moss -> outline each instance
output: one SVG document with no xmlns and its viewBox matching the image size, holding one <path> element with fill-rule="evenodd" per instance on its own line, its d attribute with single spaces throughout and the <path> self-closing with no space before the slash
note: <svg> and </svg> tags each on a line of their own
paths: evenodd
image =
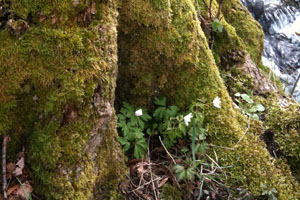
<svg viewBox="0 0 300 200">
<path fill-rule="evenodd" d="M 234 27 L 237 34 L 241 39 L 244 43 L 248 52 L 251 56 L 252 60 L 257 64 L 261 64 L 261 57 L 264 47 L 264 34 L 260 24 L 254 20 L 249 11 L 243 6 L 239 0 L 234 0 L 230 1 L 224 1 L 222 8 L 222 12 L 224 13 L 226 20 L 230 25 Z"/>
<path fill-rule="evenodd" d="M 263 191 L 262 183 L 275 188 L 279 194 L 279 199 L 299 199 L 299 186 L 291 174 L 285 162 L 277 163 L 272 159 L 263 142 L 260 138 L 263 130 L 259 124 L 254 124 L 240 143 L 236 145 L 238 141 L 245 133 L 248 120 L 232 107 L 232 102 L 221 78 L 212 53 L 208 46 L 208 41 L 200 25 L 196 9 L 197 5 L 201 9 L 201 4 L 194 5 L 195 1 L 185 0 L 171 1 L 170 6 L 157 9 L 145 0 L 134 1 L 124 0 L 120 10 L 119 43 L 119 88 L 117 92 L 119 100 L 125 100 L 137 105 L 150 105 L 151 100 L 156 96 L 166 96 L 174 104 L 183 109 L 197 99 L 201 99 L 204 104 L 205 121 L 210 139 L 216 146 L 228 147 L 233 149 L 216 148 L 221 166 L 233 166 L 226 171 L 230 174 L 228 182 L 232 186 L 242 186 L 248 188 L 254 195 L 259 195 Z M 236 27 L 230 25 L 230 19 L 227 25 L 232 27 L 232 36 L 236 30 L 235 42 L 229 45 L 228 51 L 225 46 L 227 42 L 216 40 L 219 49 L 225 48 L 223 52 L 229 52 L 235 43 L 248 45 L 249 41 L 240 37 Z M 216 96 L 221 97 L 221 109 L 215 108 L 212 103 Z M 252 20 L 237 18 L 244 23 L 249 23 L 255 27 L 256 23 Z M 253 54 L 254 58 L 261 55 L 260 46 L 258 46 L 257 52 Z M 235 1 L 230 5 L 235 6 L 241 5 Z M 261 37 L 258 42 L 262 42 Z M 216 53 L 221 56 L 219 52 Z"/>
<path fill-rule="evenodd" d="M 174 186 L 173 186 L 169 184 L 165 184 L 162 189 L 162 191 L 161 195 L 163 200 L 179 200 L 183 199 L 183 195 L 179 189 Z"/>
<path fill-rule="evenodd" d="M 274 133 L 274 140 L 278 145 L 284 156 L 298 180 L 300 180 L 300 171 L 298 166 L 300 166 L 300 134 L 299 136 L 300 128 L 300 117 L 299 112 L 300 108 L 299 104 L 292 103 L 288 106 L 283 108 L 278 105 L 278 96 L 276 95 L 270 97 L 267 101 L 271 103 L 268 106 L 268 111 L 266 117 L 266 127 Z"/>
<path fill-rule="evenodd" d="M 222 77 L 227 88 L 228 93 L 229 91 L 230 96 L 234 96 L 234 94 L 239 93 L 245 93 L 247 94 L 250 89 L 251 91 L 254 87 L 252 78 L 249 77 L 244 74 L 240 69 L 235 66 L 234 66 L 227 70 L 225 69 L 221 70 L 221 77 Z"/>
<path fill-rule="evenodd" d="M 95 5 L 88 1 L 78 1 L 78 5 L 74 6 L 72 1 L 37 1 L 23 0 L 21 1 L 11 1 L 11 17 L 17 16 L 29 21 L 30 26 L 26 31 L 17 37 L 11 35 L 7 29 L 0 30 L 0 41 L 3 46 L 0 50 L 0 134 L 9 134 L 13 139 L 13 143 L 20 146 L 24 145 L 28 153 L 26 157 L 36 183 L 35 192 L 46 199 L 92 199 L 95 191 L 101 192 L 101 185 L 110 183 L 112 191 L 116 189 L 118 183 L 125 173 L 125 167 L 121 150 L 116 138 L 116 119 L 113 106 L 117 67 L 117 34 L 116 30 L 117 22 L 117 1 L 97 1 Z M 83 12 L 90 17 L 85 18 L 90 21 L 84 22 L 79 19 Z M 85 11 L 90 6 L 94 6 L 95 14 Z M 98 191 L 95 187 L 99 187 Z"/>
</svg>

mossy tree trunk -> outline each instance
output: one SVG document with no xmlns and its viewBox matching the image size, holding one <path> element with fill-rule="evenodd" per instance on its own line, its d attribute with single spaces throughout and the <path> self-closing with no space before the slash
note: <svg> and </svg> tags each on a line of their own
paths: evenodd
<svg viewBox="0 0 300 200">
<path fill-rule="evenodd" d="M 223 1 L 223 12 L 225 16 L 221 21 L 224 28 L 224 32 L 210 34 L 209 26 L 217 14 L 219 6 L 217 1 L 212 1 L 212 19 L 203 0 L 158 0 L 154 1 L 142 0 L 123 0 L 120 13 L 118 46 L 119 50 L 119 75 L 117 91 L 118 99 L 126 100 L 136 105 L 142 105 L 151 107 L 151 103 L 155 97 L 166 96 L 170 104 L 174 104 L 185 110 L 190 104 L 198 99 L 204 103 L 205 120 L 210 140 L 215 147 L 221 166 L 234 166 L 226 170 L 230 173 L 229 184 L 236 186 L 241 186 L 247 188 L 255 195 L 261 194 L 264 183 L 267 187 L 276 189 L 279 199 L 299 199 L 299 184 L 295 181 L 285 160 L 273 160 L 260 137 L 263 133 L 265 128 L 261 122 L 256 120 L 251 120 L 249 131 L 247 129 L 249 120 L 233 107 L 233 103 L 228 91 L 247 93 L 249 88 L 265 94 L 276 91 L 270 82 L 266 82 L 266 87 L 260 87 L 263 81 L 259 81 L 246 85 L 247 80 L 264 76 L 258 68 L 261 64 L 261 58 L 263 47 L 263 33 L 261 28 L 244 6 L 237 0 Z M 222 77 L 229 73 L 230 77 L 236 77 L 232 84 L 224 84 Z M 221 110 L 213 106 L 213 101 L 217 96 L 221 98 Z M 209 43 L 213 42 L 213 49 L 209 49 Z M 206 0 L 206 6 L 211 1 Z M 241 78 L 243 84 L 238 84 Z M 232 73 L 239 70 L 241 73 Z M 256 77 L 250 76 L 256 73 Z M 253 72 L 247 75 L 248 71 Z"/>
<path fill-rule="evenodd" d="M 1 17 L 0 44 L 0 132 L 11 136 L 12 141 L 8 146 L 11 157 L 25 144 L 27 166 L 31 169 L 35 181 L 34 190 L 38 195 L 47 199 L 96 199 L 95 195 L 107 190 L 115 188 L 125 172 L 124 159 L 117 140 L 116 123 L 116 117 L 114 109 L 114 97 L 117 72 L 117 1 L 106 0 L 100 1 L 91 0 L 65 1 L 55 1 L 49 0 L 43 1 L 27 0 L 21 1 L 17 0 L 5 1 L 0 0 L 0 4 L 4 13 Z"/>
<path fill-rule="evenodd" d="M 0 12 L 1 25 L 0 36 L 1 45 L 0 52 L 0 133 L 11 135 L 10 152 L 11 156 L 25 144 L 28 158 L 27 164 L 32 171 L 36 184 L 35 188 L 37 193 L 43 195 L 48 199 L 97 199 L 102 192 L 114 188 L 125 172 L 122 153 L 116 139 L 116 120 L 114 108 L 114 101 L 118 58 L 119 60 L 119 76 L 117 92 L 118 101 L 126 100 L 136 105 L 151 106 L 152 98 L 166 96 L 170 102 L 184 109 L 199 98 L 205 104 L 204 115 L 210 139 L 215 146 L 227 148 L 216 148 L 220 164 L 226 166 L 235 166 L 228 169 L 230 176 L 229 185 L 247 187 L 252 193 L 260 195 L 263 183 L 279 192 L 279 199 L 299 199 L 299 186 L 293 177 L 285 160 L 276 161 L 272 159 L 259 135 L 265 130 L 261 122 L 252 120 L 251 126 L 243 140 L 236 146 L 237 141 L 244 135 L 249 121 L 234 107 L 228 91 L 244 92 L 254 85 L 250 84 L 246 87 L 236 82 L 231 85 L 220 78 L 229 72 L 246 80 L 252 80 L 244 73 L 232 73 L 240 66 L 247 67 L 250 61 L 252 67 L 261 66 L 260 59 L 263 48 L 263 33 L 260 26 L 238 0 L 224 0 L 223 13 L 227 13 L 221 21 L 224 28 L 223 33 L 215 33 L 213 39 L 207 26 L 211 21 L 208 11 L 202 0 L 122 0 L 119 5 L 120 17 L 117 13 L 117 0 L 68 0 L 58 1 L 46 0 L 41 2 L 32 0 L 0 0 L 0 4 L 5 8 L 5 12 Z M 214 107 L 212 103 L 217 96 L 221 98 L 221 109 Z M 212 4 L 212 16 L 216 15 L 218 8 L 218 2 L 214 0 Z M 209 43 L 214 42 L 213 49 L 209 49 Z"/>
</svg>

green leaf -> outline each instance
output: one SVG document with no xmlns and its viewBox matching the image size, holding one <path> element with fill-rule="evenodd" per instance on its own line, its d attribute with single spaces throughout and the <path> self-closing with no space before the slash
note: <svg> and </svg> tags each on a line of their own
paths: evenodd
<svg viewBox="0 0 300 200">
<path fill-rule="evenodd" d="M 265 107 L 261 104 L 257 104 L 256 107 L 257 105 L 257 111 L 261 112 L 265 111 Z"/>
<path fill-rule="evenodd" d="M 240 93 L 236 93 L 235 95 L 236 97 L 240 97 L 242 95 Z"/>
<path fill-rule="evenodd" d="M 212 27 L 213 31 L 218 32 L 222 32 L 223 31 L 223 27 L 221 23 L 218 19 L 215 19 L 212 23 Z"/>
<path fill-rule="evenodd" d="M 194 177 L 196 173 L 194 167 L 189 167 L 186 171 L 186 179 L 191 181 L 194 180 Z"/>
<path fill-rule="evenodd" d="M 141 116 L 140 117 L 142 120 L 146 122 L 150 120 L 151 119 L 153 118 L 148 114 L 147 115 L 146 111 L 143 110 L 143 113 L 145 113 Z"/>
<path fill-rule="evenodd" d="M 123 153 L 125 153 L 129 150 L 130 146 L 130 143 L 126 143 L 123 147 L 122 149 Z"/>
<path fill-rule="evenodd" d="M 257 105 L 252 106 L 249 110 L 249 112 L 252 112 L 253 113 L 258 111 L 258 109 Z"/>
<path fill-rule="evenodd" d="M 163 120 L 164 118 L 165 107 L 159 107 L 154 111 L 153 115 L 155 118 L 155 119 L 159 120 Z"/>
<path fill-rule="evenodd" d="M 134 147 L 134 156 L 137 158 L 144 158 L 145 155 L 147 151 L 148 146 L 147 143 L 144 138 L 139 138 L 136 142 L 135 146 Z"/>
<path fill-rule="evenodd" d="M 118 140 L 121 145 L 126 145 L 124 144 L 128 143 L 127 139 L 123 137 L 119 137 Z"/>
<path fill-rule="evenodd" d="M 177 106 L 171 106 L 169 110 L 169 116 L 167 117 L 175 117 L 177 113 L 179 110 Z"/>
<path fill-rule="evenodd" d="M 241 96 L 243 99 L 244 100 L 248 103 L 251 104 L 255 103 L 254 102 L 250 97 L 250 96 L 246 94 L 242 94 Z"/>
<path fill-rule="evenodd" d="M 254 119 L 259 120 L 259 116 L 257 114 L 253 114 L 251 117 Z"/>
<path fill-rule="evenodd" d="M 144 138 L 144 134 L 141 130 L 137 129 L 135 129 L 135 138 Z"/>
<path fill-rule="evenodd" d="M 155 101 L 154 102 L 156 105 L 165 107 L 166 105 L 166 101 L 167 103 L 166 98 L 167 97 L 163 97 L 162 99 L 155 98 Z"/>
<path fill-rule="evenodd" d="M 181 165 L 177 164 L 173 166 L 173 169 L 175 173 L 178 173 L 183 171 L 186 169 Z"/>
</svg>

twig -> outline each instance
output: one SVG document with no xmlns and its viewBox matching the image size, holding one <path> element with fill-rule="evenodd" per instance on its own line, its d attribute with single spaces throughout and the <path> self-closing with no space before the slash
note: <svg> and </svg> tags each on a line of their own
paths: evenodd
<svg viewBox="0 0 300 200">
<path fill-rule="evenodd" d="M 209 8 L 205 0 L 203 0 L 203 2 L 206 8 L 209 9 Z"/>
<path fill-rule="evenodd" d="M 10 136 L 4 136 L 3 140 L 2 149 L 2 183 L 3 197 L 5 200 L 7 199 L 6 186 L 7 188 L 6 172 L 6 157 L 7 147 L 7 143 L 8 143 L 10 138 L 8 137 Z"/>
<path fill-rule="evenodd" d="M 129 191 L 132 192 L 136 191 L 145 186 L 150 184 L 154 181 L 158 181 L 162 179 L 162 178 L 159 177 L 155 179 L 145 183 L 144 184 L 139 186 L 133 190 Z"/>
<path fill-rule="evenodd" d="M 175 165 L 176 163 L 174 159 L 170 153 L 169 153 L 161 139 L 161 138 L 159 135 L 159 139 L 162 145 L 166 152 L 172 160 Z"/>
<path fill-rule="evenodd" d="M 293 94 L 300 79 L 300 72 L 296 81 L 290 94 L 290 96 L 293 96 Z"/>
<path fill-rule="evenodd" d="M 216 16 L 217 19 L 221 19 L 219 18 L 220 16 L 223 4 L 223 1 L 225 0 L 221 0 L 219 4 L 218 12 Z"/>
<path fill-rule="evenodd" d="M 234 148 L 236 148 L 236 147 L 239 143 L 244 137 L 248 131 L 250 127 L 250 118 L 249 116 L 248 125 L 248 126 L 246 130 L 243 135 L 235 145 Z"/>
<path fill-rule="evenodd" d="M 150 165 L 149 166 L 151 180 L 154 194 L 155 196 L 155 200 L 159 200 L 158 199 L 156 192 L 155 184 L 154 184 L 152 171 L 151 162 L 150 154 L 149 145 L 151 136 L 149 136 L 148 143 L 148 156 Z"/>
<path fill-rule="evenodd" d="M 227 175 L 226 174 L 218 164 L 217 162 L 208 155 L 206 153 L 206 155 L 212 162 L 213 163 L 218 167 L 216 168 L 219 168 L 224 174 L 226 178 L 227 181 Z M 215 172 L 215 169 L 214 170 Z"/>
<path fill-rule="evenodd" d="M 212 20 L 212 0 L 210 0 L 209 9 L 210 20 Z"/>
</svg>

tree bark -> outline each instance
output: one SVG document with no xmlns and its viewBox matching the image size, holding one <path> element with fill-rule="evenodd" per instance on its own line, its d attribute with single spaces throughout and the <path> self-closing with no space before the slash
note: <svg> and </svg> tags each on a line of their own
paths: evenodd
<svg viewBox="0 0 300 200">
<path fill-rule="evenodd" d="M 224 28 L 223 33 L 214 33 L 214 49 L 209 49 L 210 30 L 203 30 L 208 27 L 210 22 L 216 15 L 219 7 L 216 1 L 212 2 L 211 9 L 207 9 L 203 1 L 182 0 L 168 1 L 124 0 L 120 11 L 118 47 L 119 51 L 119 75 L 117 91 L 118 98 L 136 105 L 143 105 L 151 108 L 151 103 L 155 97 L 165 96 L 169 101 L 170 105 L 176 105 L 183 109 L 187 108 L 191 103 L 200 100 L 204 105 L 205 122 L 209 136 L 209 140 L 215 146 L 215 150 L 218 156 L 218 160 L 222 166 L 234 166 L 226 170 L 231 174 L 229 178 L 229 184 L 236 187 L 244 187 L 249 189 L 253 194 L 258 195 L 263 191 L 263 183 L 277 190 L 279 199 L 290 199 L 299 198 L 299 186 L 294 177 L 290 175 L 290 171 L 285 160 L 272 161 L 271 157 L 259 135 L 263 135 L 265 127 L 260 121 L 252 120 L 249 131 L 246 131 L 248 124 L 247 118 L 234 108 L 232 100 L 227 90 L 232 90 L 247 93 L 249 89 L 255 90 L 259 93 L 271 93 L 276 90 L 268 80 L 265 88 L 260 86 L 261 82 L 257 81 L 250 87 L 237 84 L 237 80 L 246 82 L 246 77 L 254 78 L 261 77 L 265 78 L 261 70 L 257 69 L 261 58 L 263 47 L 263 33 L 260 26 L 246 9 L 238 0 L 225 1 L 221 11 L 228 13 L 221 21 Z M 228 70 L 235 79 L 232 84 L 225 85 L 220 75 L 225 76 Z M 218 96 L 221 100 L 221 110 L 213 106 L 213 100 Z M 240 71 L 240 77 L 234 75 L 233 71 Z M 283 176 L 285 180 L 277 178 Z"/>
<path fill-rule="evenodd" d="M 114 191 L 125 173 L 124 158 L 117 140 L 116 123 L 116 117 L 114 107 L 114 97 L 117 72 L 117 1 L 16 1 L 12 1 L 8 3 L 0 2 L 6 13 L 1 20 L 0 41 L 1 45 L 0 54 L 0 132 L 10 134 L 13 140 L 10 147 L 11 155 L 25 144 L 27 164 L 31 170 L 35 181 L 34 190 L 37 195 L 49 199 L 92 199 L 109 190 Z"/>
</svg>

